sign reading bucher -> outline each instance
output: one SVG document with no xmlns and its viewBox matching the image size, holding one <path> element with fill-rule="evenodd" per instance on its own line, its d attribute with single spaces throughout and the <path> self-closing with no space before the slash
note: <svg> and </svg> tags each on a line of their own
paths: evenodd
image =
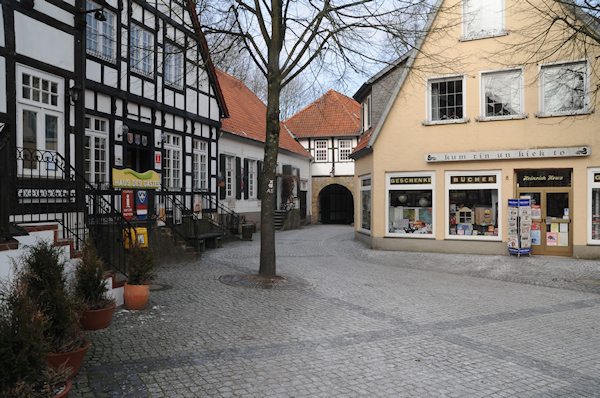
<svg viewBox="0 0 600 398">
<path fill-rule="evenodd" d="M 112 169 L 113 175 L 113 188 L 144 189 L 156 189 L 160 188 L 160 174 L 152 170 L 143 173 L 139 173 L 129 169 L 117 170 L 119 169 Z"/>
</svg>

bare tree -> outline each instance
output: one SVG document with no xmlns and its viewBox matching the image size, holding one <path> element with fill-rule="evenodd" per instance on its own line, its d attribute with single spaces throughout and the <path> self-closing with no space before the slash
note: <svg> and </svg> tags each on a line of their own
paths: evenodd
<svg viewBox="0 0 600 398">
<path fill-rule="evenodd" d="M 275 185 L 281 114 L 282 90 L 310 67 L 313 73 L 334 73 L 342 77 L 346 69 L 359 70 L 368 62 L 382 61 L 382 54 L 386 54 L 389 62 L 398 55 L 377 45 L 387 34 L 396 37 L 404 48 L 410 48 L 418 35 L 414 23 L 407 23 L 416 19 L 424 20 L 423 9 L 429 5 L 429 0 L 324 0 L 320 1 L 308 0 L 203 0 L 200 13 L 202 29 L 207 35 L 218 34 L 229 49 L 238 44 L 242 46 L 267 82 L 267 126 L 263 168 L 263 186 L 261 210 L 261 247 L 259 276 L 266 278 L 276 278 L 276 265 L 274 223 Z"/>
</svg>

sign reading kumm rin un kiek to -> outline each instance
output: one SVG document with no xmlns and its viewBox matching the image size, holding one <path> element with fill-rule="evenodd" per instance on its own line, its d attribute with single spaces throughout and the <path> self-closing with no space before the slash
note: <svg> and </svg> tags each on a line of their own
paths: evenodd
<svg viewBox="0 0 600 398">
<path fill-rule="evenodd" d="M 160 188 L 160 174 L 152 170 L 141 173 L 136 172 L 130 169 L 112 169 L 113 178 L 112 183 L 113 188 L 143 189 L 156 189 Z"/>
<path fill-rule="evenodd" d="M 549 148 L 509 150 L 472 152 L 450 153 L 445 153 L 425 154 L 425 162 L 442 162 L 465 161 L 505 160 L 546 158 L 573 157 L 589 156 L 591 153 L 591 147 L 587 146 L 581 146 L 577 147 Z"/>
</svg>

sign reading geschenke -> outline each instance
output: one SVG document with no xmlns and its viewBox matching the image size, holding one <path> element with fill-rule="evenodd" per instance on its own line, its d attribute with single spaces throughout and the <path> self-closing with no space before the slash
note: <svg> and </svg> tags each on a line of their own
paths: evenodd
<svg viewBox="0 0 600 398">
<path fill-rule="evenodd" d="M 126 169 L 120 170 L 116 169 L 112 169 L 113 179 L 113 187 L 116 188 L 145 189 L 156 189 L 160 188 L 160 174 L 152 170 L 141 173 L 136 172 L 130 169 Z"/>
<path fill-rule="evenodd" d="M 452 153 L 447 153 L 425 154 L 425 162 L 441 162 L 464 161 L 506 160 L 529 159 L 549 158 L 570 157 L 578 157 L 589 156 L 591 153 L 591 147 L 587 146 L 581 146 L 577 147 L 551 148 L 528 149 L 493 151 L 470 152 Z"/>
</svg>

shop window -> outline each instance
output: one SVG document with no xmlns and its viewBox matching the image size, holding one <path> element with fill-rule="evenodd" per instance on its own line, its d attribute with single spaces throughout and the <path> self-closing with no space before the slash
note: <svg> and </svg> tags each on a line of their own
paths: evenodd
<svg viewBox="0 0 600 398">
<path fill-rule="evenodd" d="M 430 79 L 428 82 L 428 120 L 431 124 L 461 122 L 464 121 L 464 76 L 457 76 L 448 78 Z"/>
<path fill-rule="evenodd" d="M 567 63 L 546 65 L 542 66 L 540 72 L 540 79 L 541 103 L 540 116 L 564 115 L 585 113 L 589 112 L 589 67 L 587 61 L 581 61 Z"/>
<path fill-rule="evenodd" d="M 523 74 L 521 69 L 516 70 L 500 71 L 486 73 L 482 73 L 481 77 L 482 95 L 482 108 L 484 112 L 483 119 L 509 119 L 524 115 L 523 104 Z"/>
<path fill-rule="evenodd" d="M 103 8 L 101 13 L 105 16 L 106 20 L 102 21 L 98 20 L 93 12 L 86 13 L 86 49 L 87 53 L 99 58 L 114 62 L 116 61 L 116 33 L 115 22 L 116 18 L 114 14 Z M 86 11 L 101 9 L 101 7 L 95 3 L 86 0 Z"/>
<path fill-rule="evenodd" d="M 588 188 L 589 192 L 588 197 L 588 244 L 596 245 L 600 245 L 600 168 L 590 168 L 588 171 L 589 175 L 588 182 Z"/>
<path fill-rule="evenodd" d="M 182 171 L 181 166 L 181 137 L 173 134 L 166 134 L 166 141 L 164 144 L 165 151 L 164 160 L 164 172 L 165 176 L 164 178 L 165 188 L 181 188 L 181 175 Z"/>
<path fill-rule="evenodd" d="M 470 40 L 497 36 L 505 34 L 504 9 L 504 0 L 463 0 L 463 36 L 462 40 Z"/>
<path fill-rule="evenodd" d="M 367 175 L 360 178 L 360 209 L 361 229 L 367 231 L 371 231 L 371 176 Z"/>
<path fill-rule="evenodd" d="M 153 74 L 153 52 L 154 48 L 153 41 L 153 34 L 141 28 L 136 25 L 132 24 L 130 32 L 130 65 L 133 70 L 143 75 L 150 76 Z"/>
<path fill-rule="evenodd" d="M 433 237 L 434 229 L 434 206 L 433 202 L 435 181 L 434 180 L 434 173 L 386 173 L 387 187 L 388 210 L 387 225 L 388 225 L 387 236 L 412 237 Z"/>
<path fill-rule="evenodd" d="M 447 238 L 483 239 L 500 240 L 499 222 L 500 218 L 499 212 L 500 194 L 500 173 L 496 171 L 484 171 L 480 172 L 447 172 L 447 212 L 448 222 Z"/>
<path fill-rule="evenodd" d="M 194 140 L 193 147 L 193 189 L 200 189 L 204 190 L 207 189 L 207 142 L 199 140 Z"/>
<path fill-rule="evenodd" d="M 98 185 L 108 182 L 107 150 L 108 128 L 108 122 L 109 121 L 89 116 L 85 118 L 85 138 L 84 142 L 85 152 L 84 165 L 85 169 L 84 171 L 86 180 L 92 184 Z"/>
</svg>

